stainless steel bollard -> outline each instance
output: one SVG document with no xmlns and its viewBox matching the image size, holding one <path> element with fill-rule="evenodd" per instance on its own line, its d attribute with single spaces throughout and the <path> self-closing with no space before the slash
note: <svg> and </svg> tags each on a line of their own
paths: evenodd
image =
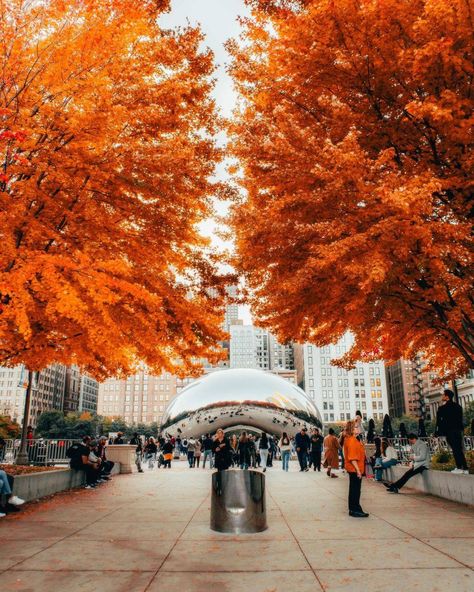
<svg viewBox="0 0 474 592">
<path fill-rule="evenodd" d="M 264 531 L 267 527 L 265 491 L 265 474 L 251 470 L 225 470 L 212 474 L 212 493 L 210 526 L 212 530 L 227 533 L 254 533 Z"/>
</svg>

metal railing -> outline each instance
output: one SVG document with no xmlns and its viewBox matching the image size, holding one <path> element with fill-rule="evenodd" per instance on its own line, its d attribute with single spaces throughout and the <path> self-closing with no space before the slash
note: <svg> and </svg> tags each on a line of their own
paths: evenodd
<svg viewBox="0 0 474 592">
<path fill-rule="evenodd" d="M 398 458 L 401 463 L 408 463 L 410 460 L 411 450 L 411 446 L 407 438 L 394 438 L 388 440 L 397 452 Z M 425 442 L 428 446 L 431 456 L 442 451 L 452 452 L 447 442 L 445 437 L 433 437 L 420 438 L 418 439 Z M 465 451 L 470 451 L 474 450 L 474 436 L 464 436 L 464 447 Z"/>
<path fill-rule="evenodd" d="M 66 454 L 67 450 L 73 443 L 79 441 L 76 439 L 34 439 L 27 442 L 27 450 L 30 464 L 38 466 L 46 466 L 60 464 L 68 464 L 70 459 Z M 13 464 L 15 461 L 20 448 L 20 439 L 14 440 L 10 439 L 5 441 L 5 447 L 0 450 L 0 463 Z"/>
</svg>

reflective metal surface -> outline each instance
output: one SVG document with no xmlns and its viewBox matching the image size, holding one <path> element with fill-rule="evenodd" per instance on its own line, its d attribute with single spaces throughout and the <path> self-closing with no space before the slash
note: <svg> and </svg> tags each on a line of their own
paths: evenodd
<svg viewBox="0 0 474 592">
<path fill-rule="evenodd" d="M 219 428 L 226 429 L 233 426 L 242 425 L 256 428 L 269 433 L 279 435 L 284 431 L 291 435 L 303 427 L 322 427 L 320 415 L 314 404 L 300 388 L 278 376 L 268 372 L 250 369 L 224 369 L 204 376 L 189 385 L 171 401 L 163 416 L 161 432 L 175 435 L 180 434 L 184 437 L 198 437 L 206 433 L 213 433 Z"/>
<path fill-rule="evenodd" d="M 261 532 L 267 528 L 265 490 L 265 474 L 251 470 L 226 470 L 219 472 L 215 472 L 212 476 L 211 514 L 210 525 L 211 529 L 219 532 L 240 534 Z"/>
</svg>

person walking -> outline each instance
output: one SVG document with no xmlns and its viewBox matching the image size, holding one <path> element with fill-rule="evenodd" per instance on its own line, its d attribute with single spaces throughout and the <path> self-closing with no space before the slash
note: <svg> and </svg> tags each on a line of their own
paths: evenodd
<svg viewBox="0 0 474 592">
<path fill-rule="evenodd" d="M 237 438 L 236 434 L 233 434 L 230 440 L 231 457 L 232 461 L 232 466 L 238 465 L 239 463 L 239 442 Z"/>
<path fill-rule="evenodd" d="M 381 456 L 376 458 L 375 461 L 374 474 L 375 472 L 375 481 L 382 481 L 382 476 L 383 470 L 389 468 L 398 464 L 398 456 L 396 451 L 394 447 L 390 445 L 387 439 L 383 439 L 381 443 Z"/>
<path fill-rule="evenodd" d="M 360 439 L 365 439 L 365 431 L 363 425 L 363 421 L 362 414 L 360 410 L 356 410 L 356 412 L 354 422 L 354 435 Z"/>
<path fill-rule="evenodd" d="M 323 465 L 327 470 L 327 476 L 333 478 L 337 478 L 337 475 L 333 474 L 331 470 L 339 468 L 339 441 L 335 434 L 334 429 L 330 427 L 328 435 L 324 439 L 324 461 Z M 355 424 L 352 422 L 352 426 Z M 347 432 L 345 436 L 347 436 Z"/>
<path fill-rule="evenodd" d="M 202 468 L 205 469 L 206 461 L 209 457 L 209 463 L 211 470 L 213 467 L 213 441 L 209 434 L 206 434 L 202 444 L 203 456 L 203 464 Z"/>
<path fill-rule="evenodd" d="M 188 441 L 187 454 L 187 458 L 189 466 L 189 468 L 193 468 L 194 464 L 194 455 L 195 451 L 196 441 L 195 439 L 191 437 Z"/>
<path fill-rule="evenodd" d="M 202 444 L 200 440 L 196 440 L 195 442 L 195 446 L 193 462 L 193 466 L 199 468 L 200 464 L 202 445 Z"/>
<path fill-rule="evenodd" d="M 250 459 L 250 464 L 251 468 L 256 468 L 257 464 L 257 453 L 255 441 L 254 436 L 250 435 L 249 438 L 248 444 Z"/>
<path fill-rule="evenodd" d="M 158 449 L 154 437 L 150 437 L 145 447 L 145 454 L 148 461 L 148 468 L 153 469 L 156 461 L 157 451 Z"/>
<path fill-rule="evenodd" d="M 355 421 L 348 421 L 345 428 L 344 448 L 345 468 L 348 473 L 349 477 L 348 507 L 350 516 L 360 518 L 368 517 L 370 515 L 363 511 L 360 502 L 362 480 L 365 470 L 366 458 L 364 444 L 354 435 Z"/>
<path fill-rule="evenodd" d="M 139 474 L 144 472 L 142 468 L 141 461 L 142 463 L 143 446 L 141 438 L 136 431 L 129 443 L 136 446 L 135 455 L 135 463 L 137 467 Z"/>
<path fill-rule="evenodd" d="M 312 432 L 310 439 L 310 446 L 311 462 L 314 471 L 321 471 L 321 462 L 322 448 L 324 440 L 320 433 L 318 428 L 314 428 Z"/>
<path fill-rule="evenodd" d="M 165 442 L 162 447 L 163 458 L 164 460 L 163 467 L 166 468 L 171 468 L 171 463 L 173 456 L 174 447 L 170 439 L 168 438 Z"/>
<path fill-rule="evenodd" d="M 308 453 L 310 446 L 310 440 L 307 434 L 307 430 L 304 426 L 295 436 L 295 441 L 296 451 L 298 459 L 300 466 L 300 472 L 308 471 L 307 460 Z"/>
<path fill-rule="evenodd" d="M 447 444 L 451 447 L 456 465 L 456 468 L 451 472 L 459 474 L 468 474 L 468 468 L 463 449 L 463 410 L 461 406 L 454 401 L 454 392 L 445 388 L 442 398 L 445 403 L 437 409 L 435 436 L 446 436 Z"/>
<path fill-rule="evenodd" d="M 269 444 L 267 434 L 264 432 L 262 432 L 259 442 L 259 449 L 261 466 L 263 467 L 263 472 L 266 472 L 267 463 L 269 451 Z"/>
<path fill-rule="evenodd" d="M 289 468 L 289 463 L 291 452 L 291 442 L 286 432 L 283 432 L 282 436 L 279 442 L 279 447 L 281 452 L 282 466 L 282 470 L 288 472 Z"/>
<path fill-rule="evenodd" d="M 387 493 L 398 494 L 400 489 L 404 486 L 409 479 L 418 474 L 422 474 L 424 471 L 429 469 L 430 463 L 430 454 L 429 449 L 426 443 L 418 438 L 416 434 L 412 433 L 407 436 L 412 449 L 412 453 L 410 467 L 408 471 L 397 481 L 388 486 L 387 487 Z"/>
<path fill-rule="evenodd" d="M 247 432 L 243 431 L 240 437 L 239 442 L 238 450 L 239 454 L 239 464 L 240 468 L 245 470 L 249 468 L 251 460 L 250 455 L 250 441 L 247 435 Z"/>
<path fill-rule="evenodd" d="M 229 440 L 225 436 L 223 431 L 220 427 L 216 433 L 213 443 L 214 461 L 215 467 L 219 472 L 227 469 L 231 466 L 232 462 L 231 450 Z"/>
</svg>

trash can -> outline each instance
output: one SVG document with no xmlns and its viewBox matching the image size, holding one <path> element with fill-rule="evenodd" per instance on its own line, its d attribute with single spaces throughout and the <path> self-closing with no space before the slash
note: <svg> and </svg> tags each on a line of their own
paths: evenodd
<svg viewBox="0 0 474 592">
<path fill-rule="evenodd" d="M 254 533 L 263 531 L 267 528 L 265 490 L 265 477 L 263 473 L 251 470 L 226 470 L 213 473 L 212 478 L 212 489 L 210 526 L 212 530 L 225 533 Z"/>
</svg>

